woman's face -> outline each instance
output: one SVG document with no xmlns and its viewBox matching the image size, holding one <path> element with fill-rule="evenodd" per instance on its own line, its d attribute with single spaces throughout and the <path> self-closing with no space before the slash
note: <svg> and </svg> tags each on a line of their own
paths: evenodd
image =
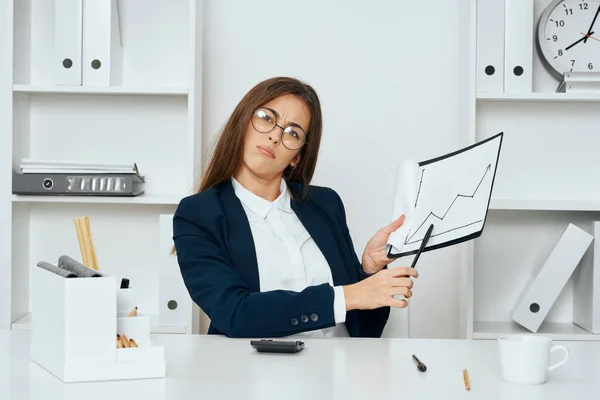
<svg viewBox="0 0 600 400">
<path fill-rule="evenodd" d="M 243 160 L 242 168 L 247 168 L 255 176 L 269 180 L 281 177 L 286 167 L 296 165 L 300 160 L 299 152 L 305 140 L 310 121 L 310 111 L 303 101 L 292 95 L 284 95 L 270 101 L 257 109 L 248 125 L 245 137 Z"/>
</svg>

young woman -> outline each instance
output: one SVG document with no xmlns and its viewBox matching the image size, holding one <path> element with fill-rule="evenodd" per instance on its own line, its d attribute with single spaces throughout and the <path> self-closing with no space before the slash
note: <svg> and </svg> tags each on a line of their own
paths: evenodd
<svg viewBox="0 0 600 400">
<path fill-rule="evenodd" d="M 183 278 L 191 297 L 210 318 L 209 334 L 222 334 L 232 337 L 283 337 L 294 335 L 380 337 L 387 321 L 391 307 L 406 308 L 407 301 L 395 299 L 394 295 L 412 296 L 413 278 L 417 277 L 417 270 L 407 267 L 389 268 L 385 248 L 389 234 L 403 225 L 404 217 L 379 230 L 368 243 L 359 262 L 346 223 L 344 205 L 333 189 L 309 185 L 316 166 L 322 131 L 322 119 L 319 98 L 311 86 L 292 78 L 280 77 L 260 82 L 246 94 L 234 110 L 223 130 L 197 193 L 183 199 L 178 206 L 173 221 L 175 249 Z"/>
</svg>

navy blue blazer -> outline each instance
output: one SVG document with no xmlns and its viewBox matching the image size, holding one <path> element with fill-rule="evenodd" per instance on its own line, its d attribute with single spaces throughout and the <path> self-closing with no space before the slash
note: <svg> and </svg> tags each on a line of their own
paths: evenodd
<svg viewBox="0 0 600 400">
<path fill-rule="evenodd" d="M 232 182 L 228 180 L 218 186 L 184 198 L 178 206 L 173 219 L 173 238 L 183 279 L 191 297 L 211 320 L 208 334 L 223 334 L 230 337 L 281 337 L 334 326 L 334 289 L 327 283 L 308 287 L 300 292 L 277 290 L 260 293 L 257 259 L 250 226 L 242 205 L 235 193 Z M 292 199 L 290 205 L 326 258 L 331 269 L 334 286 L 355 283 L 368 276 L 363 271 L 357 256 L 347 226 L 344 206 L 336 191 L 326 187 L 310 186 L 309 197 L 300 201 Z M 389 317 L 390 307 L 384 307 L 373 310 L 352 310 L 347 312 L 345 324 L 350 337 L 380 337 Z M 302 184 L 290 182 L 288 186 L 293 198 L 300 199 L 303 189 Z"/>
</svg>

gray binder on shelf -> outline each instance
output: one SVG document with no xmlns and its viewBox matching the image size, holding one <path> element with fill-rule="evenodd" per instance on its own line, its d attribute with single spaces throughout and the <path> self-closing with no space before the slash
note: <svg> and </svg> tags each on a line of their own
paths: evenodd
<svg viewBox="0 0 600 400">
<path fill-rule="evenodd" d="M 12 194 L 29 195 L 44 195 L 59 196 L 63 195 L 84 196 L 136 196 L 144 194 L 143 185 L 145 181 L 144 177 L 135 173 L 102 173 L 98 174 L 90 173 L 79 174 L 59 173 L 13 173 L 12 190 Z"/>
</svg>

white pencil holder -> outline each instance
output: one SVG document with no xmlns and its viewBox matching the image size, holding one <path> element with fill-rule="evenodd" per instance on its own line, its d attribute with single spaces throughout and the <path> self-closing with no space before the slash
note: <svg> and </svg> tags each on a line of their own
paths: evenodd
<svg viewBox="0 0 600 400">
<path fill-rule="evenodd" d="M 150 329 L 150 321 L 149 316 L 138 315 L 130 317 L 117 317 L 117 334 L 124 335 L 129 339 L 133 339 L 139 347 L 145 347 L 150 346 L 150 337 L 149 333 Z"/>
<path fill-rule="evenodd" d="M 137 307 L 138 302 L 138 298 L 136 289 L 132 287 L 123 289 L 121 288 L 117 289 L 117 316 L 127 316 L 133 309 Z"/>
<path fill-rule="evenodd" d="M 146 316 L 129 317 L 129 321 L 121 322 L 117 316 L 117 279 L 112 277 L 76 278 L 64 278 L 42 268 L 34 267 L 32 271 L 31 303 L 32 313 L 32 336 L 30 356 L 32 360 L 64 382 L 75 382 L 151 378 L 157 378 L 166 376 L 166 367 L 163 347 L 152 346 L 149 339 L 149 322 Z M 117 348 L 116 342 L 119 324 L 121 328 L 125 329 L 138 337 L 142 345 L 132 348 Z"/>
</svg>

